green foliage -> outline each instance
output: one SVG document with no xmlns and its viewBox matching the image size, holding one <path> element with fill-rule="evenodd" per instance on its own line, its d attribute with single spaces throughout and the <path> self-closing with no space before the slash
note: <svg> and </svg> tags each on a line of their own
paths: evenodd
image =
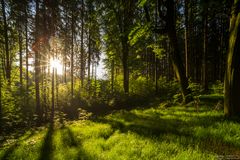
<svg viewBox="0 0 240 160">
<path fill-rule="evenodd" d="M 130 45 L 132 46 L 134 45 L 139 41 L 144 38 L 144 39 L 148 39 L 150 37 L 151 31 L 150 33 L 150 28 L 151 24 L 150 23 L 143 25 L 142 25 L 139 23 L 137 23 L 135 27 L 131 30 L 131 34 L 130 32 L 128 39 L 129 37 Z"/>
<path fill-rule="evenodd" d="M 156 57 L 160 59 L 162 59 L 166 54 L 166 50 L 162 47 L 161 47 L 157 44 L 151 44 L 147 46 L 149 47 L 147 48 L 151 48 L 153 52 L 154 54 L 155 52 Z"/>
<path fill-rule="evenodd" d="M 191 93 L 195 96 L 199 94 L 201 89 L 201 85 L 199 83 L 189 82 L 189 89 L 193 92 Z"/>
<path fill-rule="evenodd" d="M 179 95 L 180 93 L 179 87 L 180 87 L 178 82 L 174 80 L 168 80 L 167 77 L 160 76 L 158 80 L 159 92 L 161 98 L 166 99 L 171 99 L 175 95 Z M 179 100 L 174 100 L 177 101 Z"/>
<path fill-rule="evenodd" d="M 11 82 L 11 86 L 2 76 L 2 100 L 2 123 L 4 130 L 4 131 L 9 132 L 13 131 L 16 128 L 22 126 L 28 126 L 32 123 L 34 111 L 34 98 L 33 89 L 31 86 L 29 89 L 29 96 L 28 94 L 29 103 L 27 106 L 26 102 L 27 94 L 25 89 L 26 87 L 25 85 L 21 86 L 19 82 L 19 80 L 17 76 L 12 76 Z M 13 75 L 17 75 L 20 71 L 16 68 L 12 68 L 14 69 L 12 71 Z"/>
<path fill-rule="evenodd" d="M 142 7 L 146 4 L 147 0 L 140 0 L 138 4 L 139 7 Z"/>
<path fill-rule="evenodd" d="M 213 94 L 223 94 L 223 89 L 224 91 L 223 87 L 224 88 L 223 82 L 222 82 L 218 80 L 219 81 L 217 81 L 213 84 L 211 85 L 210 89 L 211 89 Z"/>
<path fill-rule="evenodd" d="M 150 95 L 154 93 L 154 87 L 153 83 L 149 83 L 147 80 L 147 78 L 143 76 L 138 76 L 136 79 L 136 77 L 132 75 L 132 77 L 130 79 L 130 88 L 131 94 L 142 96 Z"/>
</svg>

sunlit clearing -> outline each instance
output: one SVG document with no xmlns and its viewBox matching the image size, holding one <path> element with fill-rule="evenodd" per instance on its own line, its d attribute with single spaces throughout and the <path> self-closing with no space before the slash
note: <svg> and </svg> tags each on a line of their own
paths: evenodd
<svg viewBox="0 0 240 160">
<path fill-rule="evenodd" d="M 52 73 L 53 68 L 56 69 L 57 69 L 57 74 L 58 74 L 62 75 L 63 73 L 63 66 L 59 60 L 57 59 L 51 59 L 50 61 L 50 65 L 51 71 Z"/>
</svg>

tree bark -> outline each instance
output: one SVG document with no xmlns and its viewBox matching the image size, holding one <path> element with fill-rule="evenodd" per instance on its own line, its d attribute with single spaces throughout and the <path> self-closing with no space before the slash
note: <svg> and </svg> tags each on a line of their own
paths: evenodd
<svg viewBox="0 0 240 160">
<path fill-rule="evenodd" d="M 121 38 L 122 48 L 122 55 L 123 71 L 123 75 L 124 83 L 123 81 L 124 90 L 125 94 L 129 95 L 129 71 L 128 64 L 129 48 L 128 36 L 130 31 L 130 27 L 133 14 L 133 6 L 135 2 L 133 1 L 122 0 L 123 6 L 122 15 L 120 15 L 118 14 L 119 27 L 122 34 Z"/>
<path fill-rule="evenodd" d="M 3 28 L 4 35 L 5 45 L 5 67 L 6 77 L 10 85 L 11 79 L 11 63 L 9 49 L 9 44 L 8 29 L 6 14 L 5 7 L 5 1 L 3 0 L 1 0 L 2 9 L 3 23 L 4 21 Z"/>
<path fill-rule="evenodd" d="M 39 30 L 39 0 L 36 0 L 36 17 L 35 26 L 36 28 L 35 33 L 36 31 L 35 36 L 36 43 L 35 41 L 36 48 L 35 51 L 35 85 L 36 107 L 36 113 L 38 116 L 38 120 L 41 121 L 42 116 L 41 112 L 40 97 L 40 90 L 39 81 L 40 75 L 40 71 L 39 48 L 40 48 L 39 44 L 38 40 L 39 42 L 39 32 L 38 34 Z"/>
<path fill-rule="evenodd" d="M 2 68 L 1 68 L 0 69 L 0 134 L 2 130 Z M 0 66 L 1 67 L 1 65 Z"/>
<path fill-rule="evenodd" d="M 125 36 L 122 40 L 122 49 L 123 57 L 122 55 L 123 70 L 124 74 L 123 72 L 124 86 L 124 90 L 125 94 L 128 94 L 129 92 L 129 74 L 128 63 L 129 47 L 127 40 L 128 42 L 128 38 Z"/>
<path fill-rule="evenodd" d="M 230 22 L 230 31 L 229 44 L 227 60 L 227 64 L 225 76 L 224 87 L 224 112 L 226 116 L 240 116 L 240 97 L 239 99 L 240 93 L 240 84 L 239 86 L 240 78 L 240 47 L 239 42 L 240 44 L 240 0 L 235 0 L 233 6 L 232 5 L 232 10 Z"/>
<path fill-rule="evenodd" d="M 207 65 L 207 58 L 208 42 L 208 7 L 206 6 L 204 7 L 203 20 L 203 33 L 204 31 L 203 36 L 204 36 L 203 39 L 204 40 L 203 45 L 203 52 L 202 69 L 202 75 L 203 89 L 205 92 L 208 91 L 208 81 L 207 70 L 208 72 Z"/>
<path fill-rule="evenodd" d="M 115 63 L 114 59 L 114 57 L 111 61 L 111 91 L 113 94 L 114 90 L 114 74 L 115 68 L 115 64 L 114 61 Z"/>
<path fill-rule="evenodd" d="M 84 46 L 83 42 L 84 28 L 84 0 L 81 0 L 82 7 L 81 10 L 81 88 L 83 88 L 84 82 L 84 74 L 85 70 L 84 55 Z"/>
<path fill-rule="evenodd" d="M 91 31 L 89 28 L 89 32 L 88 35 L 89 33 L 88 40 L 88 95 L 90 90 L 90 84 L 91 86 L 90 81 L 90 72 L 91 68 L 90 70 L 91 62 L 92 51 L 91 48 Z"/>
<path fill-rule="evenodd" d="M 72 10 L 72 17 L 71 28 L 72 32 L 71 37 L 71 63 L 70 61 L 71 65 L 71 99 L 73 100 L 74 93 L 73 89 L 74 91 L 73 85 L 74 87 L 74 78 L 73 74 L 74 68 L 74 21 L 73 23 L 74 19 L 73 12 Z"/>
<path fill-rule="evenodd" d="M 55 72 L 55 68 L 52 68 L 52 97 L 51 112 L 51 119 L 52 123 L 54 120 L 54 116 L 55 102 L 55 93 L 54 84 L 55 86 L 54 82 Z"/>
<path fill-rule="evenodd" d="M 25 25 L 25 42 L 26 58 L 26 104 L 28 107 L 28 98 L 29 82 L 29 75 L 28 68 L 29 70 L 28 63 L 28 53 L 29 55 L 28 50 L 28 17 L 27 12 L 27 8 L 26 6 L 25 13 L 25 18 L 26 16 Z"/>
<path fill-rule="evenodd" d="M 189 19 L 189 0 L 185 0 L 184 3 L 185 1 L 185 11 L 184 9 L 185 17 L 185 62 L 186 76 L 189 77 L 189 21 L 188 23 Z"/>
<path fill-rule="evenodd" d="M 158 94 L 158 77 L 159 79 L 158 74 L 159 70 L 158 69 L 158 59 L 156 55 L 157 54 L 154 54 L 155 68 L 155 74 L 154 78 L 155 76 L 154 82 L 155 80 L 155 94 Z"/>
<path fill-rule="evenodd" d="M 22 38 L 22 34 L 20 30 L 19 33 L 19 38 L 18 36 L 19 40 L 19 60 L 20 74 L 20 78 L 19 76 L 20 82 L 20 86 L 21 84 L 20 88 L 22 89 L 23 85 L 23 78 L 22 74 L 23 76 L 22 71 L 23 73 L 22 67 L 23 69 L 22 64 L 22 45 L 23 47 Z"/>
<path fill-rule="evenodd" d="M 187 76 L 186 78 L 185 70 L 180 54 L 179 48 L 178 45 L 178 41 L 176 32 L 176 28 L 175 9 L 175 4 L 174 0 L 168 0 L 166 1 L 167 11 L 166 24 L 168 35 L 170 42 L 170 43 L 173 48 L 173 52 L 170 52 L 171 54 L 172 63 L 176 76 L 180 83 L 181 88 L 183 97 L 183 103 L 186 103 L 192 100 L 191 91 L 188 87 L 189 86 Z"/>
</svg>

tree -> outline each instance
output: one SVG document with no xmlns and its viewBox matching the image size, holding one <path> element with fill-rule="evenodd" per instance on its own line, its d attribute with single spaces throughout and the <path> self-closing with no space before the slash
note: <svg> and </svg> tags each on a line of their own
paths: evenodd
<svg viewBox="0 0 240 160">
<path fill-rule="evenodd" d="M 73 89 L 74 85 L 74 32 L 75 34 L 74 27 L 74 20 L 75 20 L 73 11 L 72 10 L 71 29 L 71 33 L 72 31 L 71 36 L 71 97 L 73 101 L 74 87 Z"/>
<path fill-rule="evenodd" d="M 40 74 L 40 51 L 39 53 L 40 46 L 39 29 L 40 26 L 39 25 L 40 21 L 39 23 L 39 0 L 36 0 L 36 12 L 35 29 L 35 50 L 34 48 L 35 54 L 35 85 L 36 107 L 36 113 L 38 116 L 39 120 L 41 120 L 42 116 L 41 110 L 40 97 L 40 88 L 39 84 Z"/>
<path fill-rule="evenodd" d="M 204 35 L 203 40 L 203 49 L 202 66 L 202 76 L 203 86 L 203 90 L 206 91 L 208 90 L 208 79 L 207 75 L 208 77 L 207 60 L 208 43 L 208 2 L 204 2 L 203 11 L 203 37 Z"/>
<path fill-rule="evenodd" d="M 115 12 L 118 24 L 119 29 L 121 34 L 120 36 L 122 48 L 122 55 L 123 73 L 123 79 L 124 77 L 123 83 L 125 95 L 129 93 L 129 64 L 128 60 L 130 47 L 128 40 L 128 37 L 130 32 L 132 19 L 133 19 L 134 7 L 134 1 L 122 0 L 119 2 L 118 7 Z"/>
<path fill-rule="evenodd" d="M 85 6 L 84 4 L 84 0 L 81 0 L 81 69 L 80 67 L 81 71 L 81 88 L 83 88 L 84 83 L 85 71 L 85 67 L 84 52 L 84 14 L 85 16 L 84 11 Z"/>
<path fill-rule="evenodd" d="M 2 69 L 1 58 L 0 60 L 0 133 L 2 129 Z"/>
<path fill-rule="evenodd" d="M 5 1 L 3 0 L 1 0 L 2 9 L 2 13 L 3 17 L 4 27 L 3 32 L 4 30 L 4 36 L 5 52 L 5 67 L 6 77 L 9 83 L 11 82 L 11 63 L 9 49 L 9 40 L 8 29 L 9 31 L 8 27 L 6 14 L 6 10 Z"/>
<path fill-rule="evenodd" d="M 11 9 L 11 13 L 14 20 L 14 23 L 17 28 L 18 36 L 18 41 L 19 59 L 19 66 L 20 72 L 19 77 L 20 85 L 20 89 L 23 89 L 23 39 L 24 27 L 26 20 L 24 19 L 28 18 L 24 16 L 28 16 L 25 13 L 25 9 L 28 3 L 28 2 L 24 0 L 25 1 L 17 1 L 13 0 L 11 4 L 10 4 L 12 8 Z"/>
<path fill-rule="evenodd" d="M 230 22 L 230 27 L 229 32 L 230 30 L 229 45 L 227 59 L 227 63 L 225 76 L 224 87 L 224 112 L 226 116 L 236 116 L 234 115 L 240 116 L 240 105 L 239 107 L 240 101 L 240 97 L 239 99 L 240 93 L 240 84 L 239 86 L 240 78 L 240 47 L 239 42 L 240 44 L 240 0 L 234 0 L 232 7 L 231 17 Z"/>
<path fill-rule="evenodd" d="M 28 101 L 30 100 L 28 98 L 29 94 L 28 96 L 29 86 L 29 64 L 28 60 L 29 56 L 29 49 L 28 51 L 29 44 L 28 29 L 28 4 L 26 4 L 24 12 L 25 18 L 25 48 L 26 58 L 25 56 L 26 64 L 26 75 L 25 80 L 26 78 L 26 105 L 28 105 Z"/>
<path fill-rule="evenodd" d="M 185 64 L 186 72 L 186 76 L 189 77 L 189 54 L 190 56 L 189 51 L 189 0 L 184 0 L 185 4 L 184 2 L 185 7 L 184 11 L 185 17 Z"/>
<path fill-rule="evenodd" d="M 176 14 L 175 8 L 175 4 L 174 0 L 168 0 L 164 2 L 167 9 L 167 11 L 166 16 L 161 16 L 164 14 L 160 13 L 159 12 L 160 17 L 166 21 L 166 31 L 168 35 L 170 42 L 171 45 L 173 49 L 173 52 L 170 52 L 171 54 L 172 63 L 176 76 L 179 81 L 181 87 L 183 98 L 183 102 L 189 102 L 192 98 L 190 94 L 191 94 L 191 92 L 189 88 L 188 80 L 185 73 L 185 70 L 180 53 L 179 47 L 178 46 L 178 42 L 176 30 L 176 17 L 175 12 Z M 161 12 L 160 6 L 160 2 L 159 5 L 159 11 Z"/>
</svg>

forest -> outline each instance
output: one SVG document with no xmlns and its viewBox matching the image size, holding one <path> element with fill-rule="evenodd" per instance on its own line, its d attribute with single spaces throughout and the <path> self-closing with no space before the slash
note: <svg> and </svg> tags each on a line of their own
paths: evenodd
<svg viewBox="0 0 240 160">
<path fill-rule="evenodd" d="M 197 159 L 240 159 L 240 0 L 86 0 L 1 0 L 0 9 L 0 160 L 118 160 Z"/>
</svg>

